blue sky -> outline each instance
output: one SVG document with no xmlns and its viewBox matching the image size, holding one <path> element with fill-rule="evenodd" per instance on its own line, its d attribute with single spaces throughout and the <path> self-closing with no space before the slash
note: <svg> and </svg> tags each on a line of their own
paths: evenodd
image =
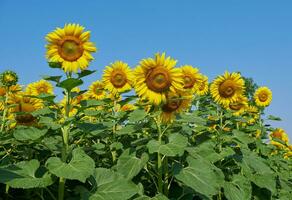
<svg viewBox="0 0 292 200">
<path fill-rule="evenodd" d="M 33 0 L 0 0 L 0 40 L 1 44 L 0 53 L 0 71 L 7 69 L 15 70 L 19 74 L 21 83 L 25 84 L 40 79 L 40 75 L 59 75 L 60 71 L 50 69 L 47 65 L 45 57 L 45 42 L 44 38 L 47 33 L 70 22 L 82 24 L 92 33 L 91 40 L 95 42 L 100 51 L 94 55 L 95 59 L 89 69 L 96 69 L 98 72 L 86 80 L 89 82 L 100 78 L 104 66 L 116 60 L 122 60 L 134 67 L 140 59 L 151 56 L 156 52 L 164 52 L 178 60 L 178 65 L 189 64 L 197 67 L 212 80 L 216 75 L 221 74 L 226 70 L 233 71 L 241 71 L 244 76 L 251 77 L 260 85 L 269 86 L 273 92 L 273 102 L 266 112 L 280 117 L 284 120 L 273 125 L 286 129 L 292 140 L 292 83 L 291 79 L 292 65 L 292 1 L 254 0 L 241 1 L 237 0 L 203 0 L 184 0 L 180 1 L 168 0 L 128 0 L 118 1 L 108 0 L 104 1 L 50 0 L 45 1 Z"/>
</svg>

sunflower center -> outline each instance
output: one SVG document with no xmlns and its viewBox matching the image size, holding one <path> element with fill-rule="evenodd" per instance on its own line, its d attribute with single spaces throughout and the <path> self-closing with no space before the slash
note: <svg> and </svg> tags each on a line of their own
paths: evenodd
<svg viewBox="0 0 292 200">
<path fill-rule="evenodd" d="M 192 88 L 194 84 L 195 81 L 193 80 L 191 76 L 187 75 L 185 75 L 183 79 L 184 79 L 184 88 L 187 89 Z"/>
<path fill-rule="evenodd" d="M 150 90 L 157 92 L 162 92 L 168 90 L 171 84 L 171 80 L 169 74 L 165 69 L 161 67 L 157 67 L 157 68 L 152 69 L 147 73 L 146 78 L 146 84 Z"/>
<path fill-rule="evenodd" d="M 180 106 L 182 104 L 182 100 L 180 99 L 170 99 L 166 104 L 162 106 L 162 111 L 165 112 L 173 112 L 177 110 Z"/>
<path fill-rule="evenodd" d="M 21 124 L 26 125 L 24 124 L 29 124 L 33 123 L 36 119 L 34 116 L 28 113 L 26 114 L 17 115 L 15 118 L 18 124 Z"/>
<path fill-rule="evenodd" d="M 220 84 L 219 88 L 219 92 L 220 96 L 225 97 L 223 98 L 228 98 L 233 96 L 235 93 L 236 89 L 233 81 L 231 80 L 227 80 L 225 81 L 221 84 Z"/>
<path fill-rule="evenodd" d="M 60 42 L 58 50 L 59 53 L 62 58 L 67 61 L 75 61 L 79 59 L 83 54 L 84 49 L 80 40 L 72 36 L 67 36 Z"/>
<path fill-rule="evenodd" d="M 276 138 L 280 138 L 278 139 L 282 138 L 282 133 L 278 131 L 275 132 L 271 135 Z"/>
<path fill-rule="evenodd" d="M 7 82 L 11 82 L 15 80 L 15 77 L 14 76 L 10 74 L 6 74 L 4 77 L 4 81 Z"/>
<path fill-rule="evenodd" d="M 103 91 L 103 90 L 97 87 L 96 89 L 95 87 L 95 91 L 94 91 L 96 95 L 102 95 Z"/>
<path fill-rule="evenodd" d="M 268 97 L 269 96 L 265 93 L 261 93 L 260 95 L 259 93 L 259 99 L 262 103 L 263 102 L 267 101 Z"/>
<path fill-rule="evenodd" d="M 113 71 L 110 79 L 111 83 L 117 88 L 120 88 L 124 86 L 127 82 L 127 78 L 123 72 L 117 71 Z"/>
<path fill-rule="evenodd" d="M 4 96 L 6 93 L 6 92 L 5 88 L 1 87 L 0 88 L 0 96 Z"/>
</svg>

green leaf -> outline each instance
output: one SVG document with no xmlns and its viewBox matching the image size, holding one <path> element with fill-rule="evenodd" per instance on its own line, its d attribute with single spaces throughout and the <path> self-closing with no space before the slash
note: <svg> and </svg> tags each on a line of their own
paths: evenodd
<svg viewBox="0 0 292 200">
<path fill-rule="evenodd" d="M 135 110 L 129 114 L 129 116 L 128 120 L 131 122 L 136 122 L 142 120 L 146 117 L 147 113 L 142 109 L 137 109 Z"/>
<path fill-rule="evenodd" d="M 225 182 L 224 185 L 224 194 L 228 200 L 242 200 L 251 199 L 252 188 L 251 187 L 250 181 L 248 180 L 244 177 L 239 175 L 234 175 L 233 178 L 232 182 Z"/>
<path fill-rule="evenodd" d="M 61 76 L 43 76 L 41 77 L 45 80 L 52 81 L 59 83 L 61 78 L 63 77 Z"/>
<path fill-rule="evenodd" d="M 36 140 L 40 138 L 46 134 L 47 133 L 47 129 L 40 129 L 33 127 L 22 126 L 18 126 L 14 131 L 13 134 L 14 138 L 21 141 L 32 140 Z"/>
<path fill-rule="evenodd" d="M 157 152 L 167 156 L 182 156 L 186 148 L 188 143 L 188 139 L 184 136 L 178 133 L 175 133 L 169 136 L 169 143 L 165 144 L 160 144 L 158 141 L 154 140 L 149 141 L 147 145 L 150 154 Z"/>
<path fill-rule="evenodd" d="M 65 163 L 60 160 L 60 158 L 54 157 L 49 158 L 46 163 L 46 165 L 50 172 L 55 175 L 59 177 L 61 177 L 72 180 L 78 180 L 84 183 L 89 176 L 93 174 L 95 166 L 95 162 L 80 148 L 78 148 L 73 150 L 72 154 L 72 158 L 70 162 L 69 163 Z"/>
<path fill-rule="evenodd" d="M 95 173 L 94 177 L 97 185 L 97 190 L 93 193 L 90 196 L 89 200 L 127 200 L 139 192 L 139 189 L 137 185 L 123 177 L 123 176 L 111 170 L 103 168 L 96 168 Z"/>
<path fill-rule="evenodd" d="M 224 180 L 224 176 L 222 172 L 213 165 L 211 163 L 207 162 L 202 158 L 197 158 L 195 159 L 189 156 L 187 159 L 189 166 L 187 167 L 182 169 L 175 177 L 180 181 L 197 192 L 207 197 L 212 198 L 212 196 L 217 194 L 220 190 L 221 187 Z"/>
<path fill-rule="evenodd" d="M 135 126 L 133 125 L 126 125 L 126 126 L 121 128 L 121 129 L 116 132 L 117 135 L 132 135 L 130 134 L 135 132 Z"/>
<path fill-rule="evenodd" d="M 270 120 L 277 121 L 281 121 L 283 120 L 279 117 L 273 116 L 274 115 L 269 115 L 267 119 Z"/>
<path fill-rule="evenodd" d="M 134 151 L 134 153 L 131 153 L 129 149 L 128 149 L 123 152 L 123 153 L 119 158 L 117 164 L 114 169 L 116 169 L 117 172 L 123 175 L 128 179 L 126 180 L 130 180 L 134 177 L 142 170 L 149 159 L 149 157 L 146 153 L 142 154 L 141 159 L 137 158 Z"/>
<path fill-rule="evenodd" d="M 78 78 L 81 78 L 92 74 L 96 72 L 96 70 L 91 70 L 93 71 L 89 70 L 83 70 L 79 73 L 78 74 Z"/>
<path fill-rule="evenodd" d="M 14 188 L 21 188 L 25 189 L 32 188 L 42 188 L 46 187 L 50 185 L 54 182 L 51 176 L 47 172 L 44 168 L 40 168 L 39 169 L 40 165 L 38 160 L 31 160 L 29 161 L 23 161 L 16 164 L 1 168 L 0 169 L 0 182 L 6 184 L 11 187 Z"/>
<path fill-rule="evenodd" d="M 62 63 L 58 62 L 50 62 L 48 63 L 50 68 L 61 68 L 62 67 Z"/>
<path fill-rule="evenodd" d="M 69 78 L 57 84 L 57 86 L 65 89 L 68 91 L 70 91 L 74 88 L 83 84 L 83 81 L 80 79 L 73 78 Z"/>
<path fill-rule="evenodd" d="M 99 100 L 90 99 L 88 100 L 82 100 L 80 103 L 81 106 L 84 107 L 93 107 L 100 106 L 105 104 L 103 101 Z"/>
<path fill-rule="evenodd" d="M 266 173 L 262 174 L 256 174 L 251 177 L 252 182 L 261 188 L 265 188 L 269 190 L 274 194 L 275 194 L 277 189 L 276 188 L 276 180 L 274 175 L 269 173 Z"/>
</svg>

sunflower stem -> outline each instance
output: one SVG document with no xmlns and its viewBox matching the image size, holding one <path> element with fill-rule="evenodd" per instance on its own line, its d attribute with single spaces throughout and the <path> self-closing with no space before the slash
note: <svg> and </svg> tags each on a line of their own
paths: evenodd
<svg viewBox="0 0 292 200">
<path fill-rule="evenodd" d="M 161 154 L 158 151 L 157 156 L 157 163 L 158 179 L 158 192 L 163 194 L 163 170 Z M 162 136 L 163 134 L 161 129 L 161 125 L 159 119 L 155 119 L 156 127 L 157 125 L 158 137 L 158 141 L 160 145 L 162 141 Z"/>
<path fill-rule="evenodd" d="M 64 162 L 66 162 L 68 149 L 69 149 L 69 140 L 70 122 L 67 126 L 66 124 L 62 128 L 63 145 L 62 149 L 61 160 Z M 58 200 L 63 200 L 64 198 L 64 194 L 66 178 L 60 177 L 59 180 L 58 196 Z M 70 108 L 71 92 L 69 91 L 65 91 L 66 98 L 65 111 L 65 117 L 64 115 L 65 123 L 66 123 L 66 121 L 69 116 Z"/>
</svg>

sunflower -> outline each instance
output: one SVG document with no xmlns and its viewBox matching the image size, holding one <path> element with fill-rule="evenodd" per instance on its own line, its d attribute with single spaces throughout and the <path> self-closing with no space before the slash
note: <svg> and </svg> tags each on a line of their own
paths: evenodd
<svg viewBox="0 0 292 200">
<path fill-rule="evenodd" d="M 14 118 L 16 121 L 18 125 L 31 125 L 35 123 L 36 121 L 36 119 L 31 113 L 42 108 L 43 108 L 43 104 L 41 100 L 34 98 L 28 97 L 29 94 L 23 92 L 20 94 L 10 96 L 9 103 L 10 104 L 14 106 L 11 109 L 11 113 L 13 113 Z"/>
<path fill-rule="evenodd" d="M 131 70 L 127 63 L 125 63 L 121 61 L 117 61 L 115 62 L 108 66 L 107 65 L 104 71 L 103 77 L 103 81 L 106 90 L 115 95 L 116 94 L 131 90 L 131 86 L 133 79 L 133 75 Z"/>
<path fill-rule="evenodd" d="M 195 68 L 189 65 L 185 65 L 181 67 L 182 74 L 182 78 L 184 82 L 183 88 L 187 90 L 189 90 L 194 93 L 198 87 L 195 87 L 201 83 L 201 79 L 202 77 L 200 73 L 198 68 Z"/>
<path fill-rule="evenodd" d="M 85 94 L 87 95 L 89 99 L 93 99 L 100 100 L 105 98 L 106 97 L 106 93 L 104 89 L 104 84 L 100 81 L 96 81 L 94 82 L 90 85 L 87 93 Z"/>
<path fill-rule="evenodd" d="M 232 103 L 229 103 L 229 105 L 225 107 L 227 110 L 231 110 L 232 111 L 234 116 L 239 116 L 245 112 L 248 106 L 248 100 L 245 96 L 241 96 L 237 99 L 238 100 Z"/>
<path fill-rule="evenodd" d="M 218 77 L 213 81 L 210 87 L 210 91 L 212 96 L 216 102 L 225 106 L 227 106 L 231 103 L 233 103 L 237 101 L 240 96 L 242 96 L 245 88 L 244 85 L 244 81 L 239 73 L 233 73 L 225 72 L 225 74 Z"/>
<path fill-rule="evenodd" d="M 247 105 L 246 112 L 251 118 L 247 119 L 247 124 L 251 125 L 255 123 L 257 119 L 258 120 L 260 116 L 260 113 L 258 107 L 250 105 L 248 107 Z"/>
<path fill-rule="evenodd" d="M 200 82 L 197 82 L 199 83 L 195 85 L 196 89 L 195 90 L 197 95 L 202 96 L 208 94 L 209 88 L 208 81 L 208 77 L 204 75 L 201 75 Z"/>
<path fill-rule="evenodd" d="M 184 93 L 184 94 L 176 92 L 177 93 L 168 93 L 167 96 L 166 103 L 164 104 L 162 104 L 161 111 L 161 121 L 165 123 L 171 123 L 174 119 L 176 115 L 177 114 L 182 112 L 186 110 L 190 107 L 192 99 L 192 96 L 188 94 Z"/>
<path fill-rule="evenodd" d="M 28 84 L 26 90 L 27 93 L 34 96 L 37 96 L 41 94 L 53 94 L 53 87 L 51 83 L 45 80 L 41 80 L 33 83 Z"/>
<path fill-rule="evenodd" d="M 272 94 L 271 90 L 267 87 L 261 87 L 257 89 L 254 95 L 255 102 L 257 106 L 265 107 L 269 105 L 271 103 L 272 99 Z"/>
<path fill-rule="evenodd" d="M 270 135 L 270 143 L 275 146 L 281 149 L 286 148 L 284 147 L 286 146 L 281 143 L 273 140 L 273 138 L 276 138 L 282 141 L 283 143 L 288 144 L 289 140 L 287 133 L 282 129 L 281 128 L 277 128 L 277 129 L 273 131 Z"/>
<path fill-rule="evenodd" d="M 175 67 L 177 61 L 169 57 L 165 58 L 165 52 L 161 56 L 158 52 L 153 60 L 152 58 L 143 59 L 135 70 L 134 74 L 136 79 L 135 86 L 135 90 L 139 97 L 143 100 L 147 100 L 155 105 L 158 105 L 163 102 L 164 104 L 166 101 L 166 93 L 170 91 L 174 93 L 178 90 L 183 90 L 183 84 L 184 82 L 182 78 L 182 74 L 181 69 Z"/>
<path fill-rule="evenodd" d="M 17 84 L 18 80 L 18 77 L 16 73 L 12 71 L 8 70 L 4 71 L 4 72 L 0 74 L 0 83 L 4 86 L 9 87 Z"/>
<path fill-rule="evenodd" d="M 62 64 L 62 69 L 66 72 L 74 72 L 76 73 L 79 69 L 83 70 L 87 68 L 91 60 L 93 60 L 91 53 L 96 51 L 96 47 L 93 43 L 89 41 L 90 37 L 90 31 L 83 32 L 84 28 L 78 24 L 66 24 L 63 29 L 57 28 L 51 33 L 47 34 L 46 39 L 48 42 L 47 47 L 46 45 L 47 51 L 46 56 L 49 62 L 58 62 Z"/>
</svg>

